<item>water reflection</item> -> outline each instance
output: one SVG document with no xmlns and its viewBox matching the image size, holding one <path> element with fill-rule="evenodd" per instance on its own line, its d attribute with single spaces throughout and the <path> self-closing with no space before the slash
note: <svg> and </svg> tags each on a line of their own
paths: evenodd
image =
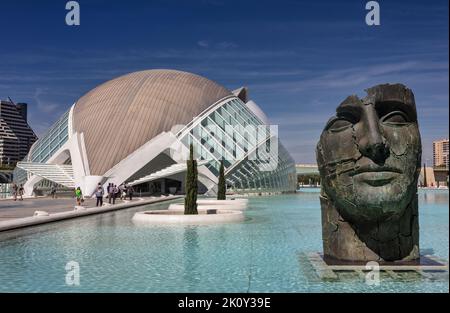
<svg viewBox="0 0 450 313">
<path fill-rule="evenodd" d="M 419 206 L 421 205 L 425 205 L 434 204 L 432 205 L 441 204 L 448 204 L 449 200 L 449 191 L 447 190 L 419 190 L 418 196 L 419 198 Z"/>
<path fill-rule="evenodd" d="M 402 283 L 383 277 L 382 284 L 374 289 L 357 278 L 334 283 L 318 280 L 306 257 L 300 255 L 322 250 L 320 204 L 318 191 L 268 197 L 255 197 L 250 199 L 251 208 L 244 213 L 250 220 L 243 223 L 216 225 L 183 226 L 179 225 L 138 227 L 131 222 L 134 213 L 139 211 L 168 208 L 169 202 L 143 207 L 139 207 L 37 226 L 24 229 L 0 233 L 0 291 L 89 292 L 226 292 L 393 292 L 448 292 L 448 279 L 431 282 L 419 279 L 406 283 Z M 431 254 L 448 259 L 448 191 L 421 190 L 419 194 L 420 204 L 420 235 L 422 254 Z M 81 285 L 76 289 L 69 289 L 65 284 L 65 264 L 71 260 L 79 261 L 81 268 Z"/>
<path fill-rule="evenodd" d="M 198 226 L 186 226 L 184 230 L 183 247 L 183 262 L 184 268 L 183 275 L 183 279 L 187 282 L 189 286 L 193 286 L 197 285 L 200 280 L 198 276 L 195 274 L 199 272 L 200 265 L 199 258 L 199 245 Z"/>
</svg>

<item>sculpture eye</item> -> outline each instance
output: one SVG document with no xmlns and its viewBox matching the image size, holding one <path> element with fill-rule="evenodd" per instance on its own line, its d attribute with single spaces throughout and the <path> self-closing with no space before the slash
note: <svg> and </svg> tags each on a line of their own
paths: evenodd
<svg viewBox="0 0 450 313">
<path fill-rule="evenodd" d="M 382 118 L 381 121 L 384 124 L 390 126 L 404 126 L 409 124 L 409 121 L 407 115 L 400 111 L 395 111 L 390 113 L 389 113 Z"/>
<path fill-rule="evenodd" d="M 332 120 L 328 123 L 327 130 L 334 132 L 339 132 L 344 130 L 352 126 L 354 124 L 348 120 L 344 118 L 337 118 Z"/>
</svg>

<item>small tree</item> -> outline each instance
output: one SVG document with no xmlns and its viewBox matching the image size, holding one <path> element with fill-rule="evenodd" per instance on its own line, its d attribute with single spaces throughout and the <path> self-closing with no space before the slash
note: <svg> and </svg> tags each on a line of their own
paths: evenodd
<svg viewBox="0 0 450 313">
<path fill-rule="evenodd" d="M 187 161 L 186 185 L 185 207 L 184 214 L 198 214 L 197 207 L 198 180 L 197 163 L 193 156 L 193 146 L 194 145 L 190 144 L 190 157 Z"/>
<path fill-rule="evenodd" d="M 428 187 L 427 184 L 427 177 L 426 170 L 426 166 L 425 162 L 423 167 L 424 171 L 423 182 L 423 187 Z"/>
<path fill-rule="evenodd" d="M 218 182 L 218 187 L 217 200 L 225 200 L 226 198 L 226 188 L 224 170 L 224 166 L 223 161 L 222 159 L 220 166 Z"/>
</svg>

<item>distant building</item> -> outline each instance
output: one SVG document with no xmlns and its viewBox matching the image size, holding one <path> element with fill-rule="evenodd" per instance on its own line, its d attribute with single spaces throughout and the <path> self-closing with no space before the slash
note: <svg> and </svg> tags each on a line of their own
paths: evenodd
<svg viewBox="0 0 450 313">
<path fill-rule="evenodd" d="M 297 175 L 310 175 L 308 174 L 315 175 L 319 175 L 319 172 L 317 164 L 295 164 Z"/>
<path fill-rule="evenodd" d="M 13 165 L 17 162 L 25 158 L 34 142 L 38 139 L 36 135 L 27 123 L 27 103 L 21 103 L 15 104 L 9 101 L 0 100 L 0 165 Z"/>
<path fill-rule="evenodd" d="M 433 167 L 436 168 L 444 168 L 448 169 L 449 167 L 449 139 L 444 139 L 442 140 L 434 141 L 433 144 Z"/>
<path fill-rule="evenodd" d="M 316 186 L 320 185 L 320 176 L 317 164 L 296 164 L 297 182 L 299 186 L 303 186 L 307 185 L 311 186 Z"/>
<path fill-rule="evenodd" d="M 428 167 L 422 166 L 421 168 L 418 183 L 419 181 L 419 186 L 424 187 L 437 187 L 437 183 L 435 177 L 435 173 L 432 167 Z"/>
</svg>

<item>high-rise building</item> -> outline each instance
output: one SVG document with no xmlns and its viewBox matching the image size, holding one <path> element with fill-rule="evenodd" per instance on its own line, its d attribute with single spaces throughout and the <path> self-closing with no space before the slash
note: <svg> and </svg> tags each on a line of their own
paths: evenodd
<svg viewBox="0 0 450 313">
<path fill-rule="evenodd" d="M 444 168 L 448 169 L 449 167 L 449 139 L 444 139 L 442 140 L 438 140 L 433 142 L 433 166 L 436 168 Z"/>
<path fill-rule="evenodd" d="M 21 103 L 15 104 L 10 101 L 6 101 L 0 100 L 0 165 L 13 165 L 24 158 L 28 153 L 32 145 L 37 139 L 36 135 L 27 123 L 27 103 Z"/>
</svg>

